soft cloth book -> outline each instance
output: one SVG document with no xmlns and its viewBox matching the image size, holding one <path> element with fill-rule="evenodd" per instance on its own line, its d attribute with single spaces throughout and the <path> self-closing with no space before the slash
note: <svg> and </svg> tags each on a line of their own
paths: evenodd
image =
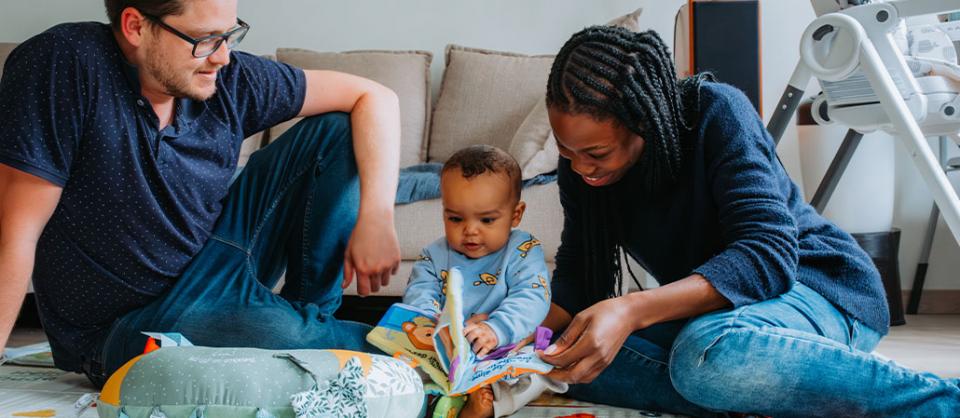
<svg viewBox="0 0 960 418">
<path fill-rule="evenodd" d="M 367 336 L 368 341 L 388 354 L 405 361 L 413 367 L 419 367 L 448 395 L 466 394 L 502 379 L 513 379 L 525 373 L 545 374 L 551 370 L 552 366 L 542 361 L 535 353 L 535 348 L 544 348 L 549 342 L 549 329 L 539 328 L 532 344 L 502 347 L 482 359 L 478 358 L 463 335 L 464 315 L 461 307 L 463 278 L 458 269 L 454 268 L 448 272 L 446 302 L 438 319 L 428 312 L 409 305 L 398 303 L 392 305 L 376 327 Z"/>
</svg>

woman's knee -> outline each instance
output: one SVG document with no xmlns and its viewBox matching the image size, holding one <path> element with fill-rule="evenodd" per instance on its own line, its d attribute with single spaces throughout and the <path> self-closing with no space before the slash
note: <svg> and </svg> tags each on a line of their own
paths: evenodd
<svg viewBox="0 0 960 418">
<path fill-rule="evenodd" d="M 746 347 L 749 336 L 754 330 L 749 327 L 706 321 L 699 324 L 694 322 L 679 335 L 671 351 L 669 367 L 669 374 L 674 388 L 687 400 L 702 407 L 714 410 L 736 410 L 737 405 L 731 402 L 757 381 L 757 371 L 747 364 Z"/>
</svg>

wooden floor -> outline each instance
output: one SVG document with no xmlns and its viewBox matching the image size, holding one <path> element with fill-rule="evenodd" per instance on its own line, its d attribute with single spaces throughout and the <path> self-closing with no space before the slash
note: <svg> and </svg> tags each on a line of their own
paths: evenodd
<svg viewBox="0 0 960 418">
<path fill-rule="evenodd" d="M 916 369 L 931 372 L 942 377 L 960 378 L 960 315 L 907 315 L 905 325 L 891 328 L 890 334 L 882 340 L 876 351 L 881 354 L 903 365 Z"/>
</svg>

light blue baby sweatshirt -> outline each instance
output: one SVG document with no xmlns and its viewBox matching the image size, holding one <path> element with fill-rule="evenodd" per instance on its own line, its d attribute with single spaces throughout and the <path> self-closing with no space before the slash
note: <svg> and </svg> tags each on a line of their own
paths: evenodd
<svg viewBox="0 0 960 418">
<path fill-rule="evenodd" d="M 506 245 L 497 251 L 477 259 L 471 259 L 456 251 L 449 246 L 444 236 L 424 248 L 414 267 L 403 299 L 404 303 L 438 314 L 445 302 L 446 280 L 448 271 L 453 267 L 459 268 L 464 278 L 463 291 L 463 311 L 466 319 L 475 314 L 485 313 L 489 315 L 487 322 L 496 334 L 499 347 L 516 343 L 532 334 L 545 318 L 550 306 L 549 278 L 540 242 L 528 233 L 520 230 L 513 230 Z"/>
</svg>

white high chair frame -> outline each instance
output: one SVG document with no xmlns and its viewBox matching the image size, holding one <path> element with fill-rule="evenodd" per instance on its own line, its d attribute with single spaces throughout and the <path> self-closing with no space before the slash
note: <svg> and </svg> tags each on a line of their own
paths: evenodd
<svg viewBox="0 0 960 418">
<path fill-rule="evenodd" d="M 937 76 L 921 77 L 923 83 L 913 76 L 892 35 L 903 19 L 908 17 L 960 11 L 960 0 L 903 0 L 868 4 L 863 0 L 811 0 L 818 17 L 804 31 L 800 45 L 800 59 L 768 125 L 771 135 L 778 142 L 802 99 L 805 88 L 812 77 L 817 78 L 824 92 L 815 101 L 811 111 L 817 123 L 839 123 L 851 127 L 811 201 L 817 211 L 822 212 L 863 135 L 876 130 L 887 131 L 902 142 L 931 192 L 935 203 L 921 261 L 907 313 L 916 313 L 939 207 L 955 240 L 960 244 L 960 199 L 945 174 L 950 165 L 945 161 L 946 137 L 951 137 L 960 145 L 960 82 Z M 926 137 L 940 136 L 940 160 L 930 149 Z"/>
</svg>

